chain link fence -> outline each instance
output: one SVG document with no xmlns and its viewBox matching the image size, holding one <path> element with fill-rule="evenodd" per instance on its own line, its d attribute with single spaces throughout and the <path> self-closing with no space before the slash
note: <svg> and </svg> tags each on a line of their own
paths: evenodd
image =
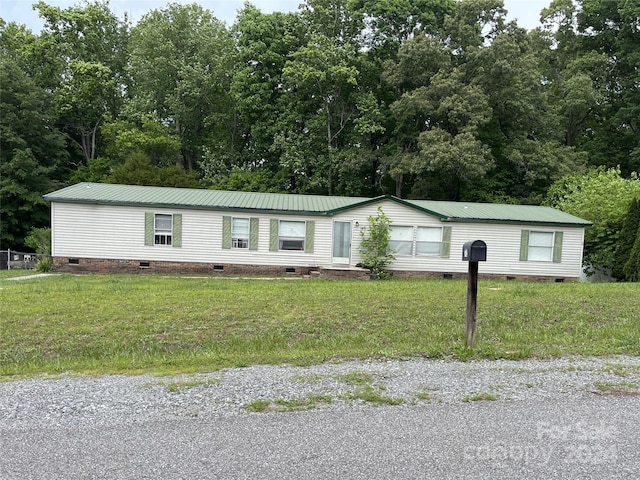
<svg viewBox="0 0 640 480">
<path fill-rule="evenodd" d="M 35 269 L 40 258 L 44 256 L 33 253 L 16 251 L 12 250 L 2 250 L 0 253 L 0 270 L 23 269 Z"/>
</svg>

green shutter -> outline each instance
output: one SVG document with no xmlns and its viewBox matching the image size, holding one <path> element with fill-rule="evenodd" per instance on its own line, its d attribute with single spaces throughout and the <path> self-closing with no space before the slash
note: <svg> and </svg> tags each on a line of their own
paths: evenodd
<svg viewBox="0 0 640 480">
<path fill-rule="evenodd" d="M 305 253 L 313 253 L 314 251 L 315 224 L 315 221 L 308 221 L 306 222 L 305 245 Z"/>
<path fill-rule="evenodd" d="M 232 242 L 232 236 L 231 229 L 232 218 L 228 216 L 223 216 L 222 235 L 222 249 L 230 249 Z"/>
<path fill-rule="evenodd" d="M 173 214 L 172 223 L 173 228 L 172 235 L 172 247 L 182 247 L 182 214 Z"/>
<path fill-rule="evenodd" d="M 520 257 L 520 261 L 527 261 L 528 259 L 529 234 L 529 230 L 522 230 L 521 233 Z"/>
<path fill-rule="evenodd" d="M 154 219 L 155 217 L 153 212 L 145 212 L 145 233 L 144 242 L 145 246 L 153 246 L 154 242 Z"/>
<path fill-rule="evenodd" d="M 276 219 L 270 219 L 270 238 L 269 251 L 278 251 L 279 237 L 279 221 Z"/>
<path fill-rule="evenodd" d="M 441 254 L 441 258 L 450 258 L 451 237 L 451 233 L 452 227 L 446 226 L 443 228 L 442 237 Z"/>
<path fill-rule="evenodd" d="M 561 263 L 562 259 L 562 250 L 563 236 L 563 232 L 555 232 L 554 240 L 553 257 L 553 263 Z"/>
<path fill-rule="evenodd" d="M 250 218 L 250 226 L 249 247 L 250 250 L 258 250 L 259 240 L 259 218 Z"/>
</svg>

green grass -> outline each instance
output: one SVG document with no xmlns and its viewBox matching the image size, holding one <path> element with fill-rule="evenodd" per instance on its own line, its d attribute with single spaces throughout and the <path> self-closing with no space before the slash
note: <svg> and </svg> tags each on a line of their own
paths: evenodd
<svg viewBox="0 0 640 480">
<path fill-rule="evenodd" d="M 391 397 L 383 394 L 385 386 L 366 384 L 357 386 L 353 391 L 344 395 L 344 398 L 350 400 L 359 400 L 367 403 L 371 403 L 377 405 L 399 405 L 403 403 L 403 398 Z"/>
<path fill-rule="evenodd" d="M 205 379 L 199 378 L 191 378 L 184 380 L 176 380 L 165 382 L 161 382 L 162 385 L 165 386 L 166 390 L 171 393 L 178 393 L 190 390 L 196 388 L 206 388 L 212 386 L 218 385 L 220 383 L 220 379 L 216 378 L 209 378 Z"/>
<path fill-rule="evenodd" d="M 487 392 L 484 392 L 469 396 L 468 396 L 463 399 L 464 402 L 487 401 L 494 401 L 498 399 L 497 395 L 493 393 Z"/>
<path fill-rule="evenodd" d="M 640 386 L 634 383 L 625 381 L 614 383 L 598 382 L 594 384 L 597 390 L 596 393 L 603 395 L 621 396 L 628 395 L 640 395 Z"/>
<path fill-rule="evenodd" d="M 285 399 L 270 400 L 262 399 L 256 400 L 251 402 L 245 407 L 247 411 L 252 412 L 264 413 L 267 412 L 287 412 L 309 410 L 317 408 L 319 404 L 331 404 L 333 400 L 331 396 L 320 394 L 312 394 L 306 397 L 287 400 Z"/>
<path fill-rule="evenodd" d="M 399 280 L 372 282 L 318 280 L 298 281 L 247 280 L 145 276 L 57 275 L 18 281 L 0 275 L 0 378 L 61 373 L 192 373 L 261 363 L 306 365 L 355 358 L 391 358 L 422 357 L 466 359 L 548 357 L 567 355 L 640 355 L 640 284 L 561 284 L 479 281 L 476 346 L 473 350 L 463 348 L 467 282 L 448 280 Z"/>
</svg>

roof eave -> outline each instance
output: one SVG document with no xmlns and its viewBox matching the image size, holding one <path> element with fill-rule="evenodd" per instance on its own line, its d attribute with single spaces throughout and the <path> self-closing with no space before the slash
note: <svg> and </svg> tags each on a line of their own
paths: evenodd
<svg viewBox="0 0 640 480">
<path fill-rule="evenodd" d="M 133 202 L 100 200 L 75 199 L 67 198 L 49 198 L 45 195 L 45 200 L 54 203 L 67 203 L 93 205 L 120 206 L 136 207 L 160 209 L 162 208 L 175 209 L 200 210 L 238 212 L 273 214 L 328 216 L 333 214 L 329 211 L 288 210 L 286 209 L 271 209 L 243 207 L 214 206 L 177 204 L 150 202 Z"/>
<path fill-rule="evenodd" d="M 582 223 L 543 221 L 508 219 L 482 219 L 454 217 L 445 217 L 440 219 L 443 222 L 468 223 L 479 223 L 502 224 L 518 224 L 542 226 L 557 227 L 586 227 L 594 225 L 590 222 L 586 222 Z"/>
</svg>

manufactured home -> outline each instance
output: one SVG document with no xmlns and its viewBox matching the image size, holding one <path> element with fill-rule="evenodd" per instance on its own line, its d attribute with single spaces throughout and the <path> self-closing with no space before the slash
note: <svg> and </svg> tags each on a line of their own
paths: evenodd
<svg viewBox="0 0 640 480">
<path fill-rule="evenodd" d="M 481 275 L 504 279 L 531 278 L 559 281 L 578 278 L 581 272 L 584 232 L 590 222 L 549 207 L 401 199 L 389 195 L 372 198 L 220 191 L 212 190 L 89 183 L 81 183 L 47 194 L 44 198 L 51 203 L 52 251 L 56 270 L 66 272 L 113 272 L 117 273 L 148 272 L 194 274 L 328 275 L 368 278 L 368 272 L 356 267 L 361 262 L 360 243 L 369 226 L 369 217 L 377 215 L 379 206 L 391 222 L 391 245 L 395 259 L 388 268 L 398 276 L 463 277 L 468 270 L 468 262 L 462 261 L 462 247 L 467 241 L 480 240 L 486 243 L 487 258 L 480 266 Z"/>
</svg>

